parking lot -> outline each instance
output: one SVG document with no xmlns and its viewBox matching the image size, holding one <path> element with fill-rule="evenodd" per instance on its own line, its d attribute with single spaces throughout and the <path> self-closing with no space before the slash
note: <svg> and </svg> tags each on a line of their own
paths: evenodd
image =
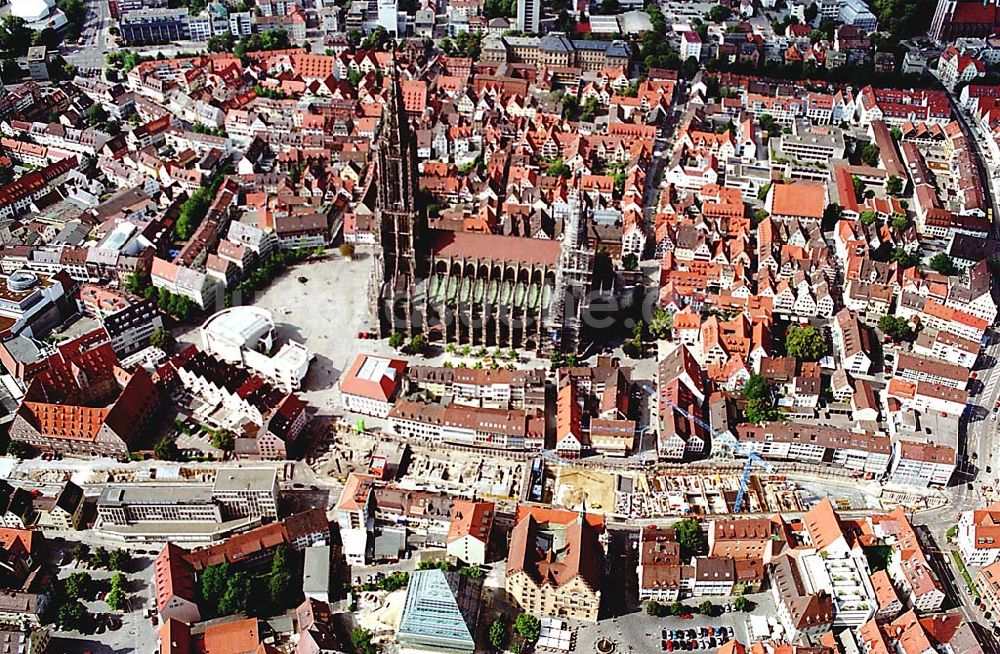
<svg viewBox="0 0 1000 654">
<path fill-rule="evenodd" d="M 85 608 L 95 616 L 99 626 L 96 633 L 84 634 L 77 632 L 54 631 L 50 651 L 68 654 L 81 654 L 86 651 L 95 654 L 107 654 L 123 652 L 158 652 L 157 641 L 157 629 L 145 615 L 143 610 L 150 598 L 150 577 L 154 555 L 133 553 L 132 560 L 124 573 L 127 579 L 128 603 L 129 610 L 119 613 L 111 611 L 103 600 L 90 597 L 84 601 Z M 75 562 L 59 570 L 59 578 L 64 578 L 75 572 L 86 572 L 106 590 L 113 572 L 103 569 L 94 569 Z"/>
<path fill-rule="evenodd" d="M 684 604 L 692 610 L 688 619 L 672 616 L 661 618 L 647 614 L 644 609 L 607 620 L 602 620 L 598 625 L 580 625 L 578 630 L 576 652 L 596 652 L 596 643 L 600 638 L 605 637 L 616 643 L 616 651 L 637 654 L 662 654 L 665 650 L 664 629 L 671 642 L 672 651 L 714 652 L 725 641 L 735 638 L 744 643 L 750 642 L 748 623 L 750 613 L 724 612 L 714 616 L 705 616 L 698 614 L 696 606 L 706 599 L 717 605 L 731 604 L 732 598 L 712 598 L 685 599 Z M 759 593 L 747 596 L 756 606 L 753 613 L 770 615 L 775 612 L 769 593 Z M 696 646 L 685 648 L 679 644 L 682 640 L 686 642 L 697 640 Z M 674 638 L 670 632 L 684 630 L 684 636 Z M 726 629 L 725 636 L 719 633 L 720 626 Z M 695 630 L 696 636 L 689 636 L 690 630 Z M 707 635 L 710 627 L 714 635 Z M 713 647 L 711 638 L 716 638 Z M 702 637 L 702 627 L 706 630 Z"/>
</svg>

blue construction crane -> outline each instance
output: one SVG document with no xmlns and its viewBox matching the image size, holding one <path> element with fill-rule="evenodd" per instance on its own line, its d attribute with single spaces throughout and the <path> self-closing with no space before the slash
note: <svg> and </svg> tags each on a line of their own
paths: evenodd
<svg viewBox="0 0 1000 654">
<path fill-rule="evenodd" d="M 774 472 L 774 468 L 754 451 L 744 448 L 737 439 L 730 434 L 717 431 L 704 421 L 681 407 L 668 400 L 664 399 L 664 403 L 688 419 L 693 421 L 712 434 L 714 440 L 723 441 L 736 453 L 746 458 L 743 472 L 741 476 L 739 488 L 734 508 L 734 513 L 740 513 L 748 485 L 750 476 L 753 466 L 757 464 L 769 472 Z"/>
</svg>

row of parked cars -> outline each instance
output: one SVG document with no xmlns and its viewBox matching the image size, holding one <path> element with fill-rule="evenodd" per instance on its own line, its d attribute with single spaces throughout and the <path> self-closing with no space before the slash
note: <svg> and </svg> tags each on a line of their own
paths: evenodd
<svg viewBox="0 0 1000 654">
<path fill-rule="evenodd" d="M 703 627 L 698 628 L 682 629 L 663 629 L 661 636 L 661 649 L 667 652 L 680 651 L 691 651 L 717 648 L 733 638 L 734 632 L 732 628 L 724 626 L 716 627 Z"/>
</svg>

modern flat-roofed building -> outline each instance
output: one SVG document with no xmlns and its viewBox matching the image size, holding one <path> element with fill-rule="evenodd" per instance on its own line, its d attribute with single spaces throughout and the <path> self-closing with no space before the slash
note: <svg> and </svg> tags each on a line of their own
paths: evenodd
<svg viewBox="0 0 1000 654">
<path fill-rule="evenodd" d="M 102 323 L 111 340 L 112 346 L 119 357 L 124 357 L 134 353 L 147 345 L 154 332 L 163 327 L 162 318 L 154 303 L 149 300 L 142 300 L 103 317 Z"/>
<path fill-rule="evenodd" d="M 99 527 L 103 525 L 126 525 L 138 522 L 157 521 L 213 522 L 222 522 L 220 506 L 212 501 L 211 488 L 205 485 L 166 484 L 136 484 L 127 486 L 108 486 L 104 488 L 97 504 Z"/>
<path fill-rule="evenodd" d="M 307 598 L 325 602 L 330 602 L 331 564 L 331 548 L 327 545 L 314 545 L 306 548 L 304 552 L 303 579 L 302 594 Z"/>
<path fill-rule="evenodd" d="M 252 526 L 256 520 L 277 518 L 278 483 L 276 470 L 269 468 L 220 468 L 214 484 L 148 484 L 110 485 L 104 488 L 97 502 L 98 521 L 96 528 L 109 535 L 128 537 L 154 536 L 180 538 L 187 534 L 193 538 L 200 533 L 209 540 L 224 532 Z"/>
<path fill-rule="evenodd" d="M 219 468 L 212 491 L 213 499 L 217 501 L 228 515 L 254 517 L 277 518 L 278 513 L 277 509 L 279 486 L 276 468 Z"/>
<path fill-rule="evenodd" d="M 188 17 L 189 13 L 187 8 L 165 9 L 145 9 L 141 11 L 129 11 L 122 14 L 119 23 L 119 27 L 122 39 L 130 45 L 139 45 L 182 40 L 188 39 Z"/>
</svg>

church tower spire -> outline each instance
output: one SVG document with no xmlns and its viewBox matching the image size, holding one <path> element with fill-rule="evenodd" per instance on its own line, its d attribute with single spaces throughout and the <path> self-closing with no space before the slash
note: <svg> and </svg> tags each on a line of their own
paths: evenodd
<svg viewBox="0 0 1000 654">
<path fill-rule="evenodd" d="M 419 325 L 414 325 L 412 318 L 419 253 L 424 230 L 421 212 L 417 205 L 417 162 L 415 138 L 406 113 L 397 62 L 393 52 L 383 112 L 375 144 L 376 190 L 375 217 L 377 242 L 370 300 L 370 306 L 373 316 L 378 316 L 381 335 L 387 335 L 396 330 L 411 336 L 420 330 Z"/>
</svg>

